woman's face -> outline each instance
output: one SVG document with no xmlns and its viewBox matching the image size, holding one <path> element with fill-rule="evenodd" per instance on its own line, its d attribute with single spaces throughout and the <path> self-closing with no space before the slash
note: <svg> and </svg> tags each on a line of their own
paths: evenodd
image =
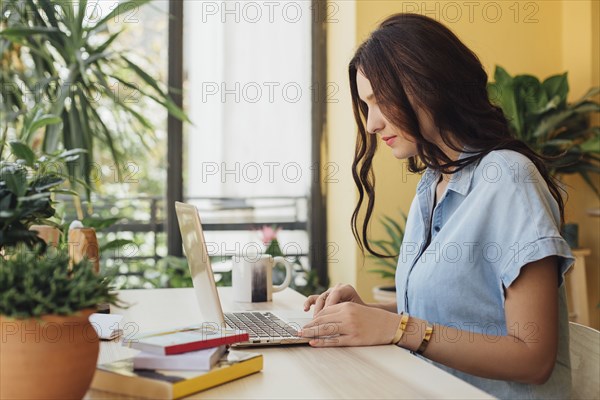
<svg viewBox="0 0 600 400">
<path fill-rule="evenodd" d="M 375 97 L 369 80 L 359 70 L 357 73 L 357 88 L 360 99 L 368 105 L 368 113 L 366 129 L 369 134 L 377 134 L 386 145 L 390 147 L 394 156 L 399 159 L 405 159 L 417 155 L 417 148 L 416 144 L 410 136 L 399 128 L 388 121 L 381 111 Z"/>
</svg>

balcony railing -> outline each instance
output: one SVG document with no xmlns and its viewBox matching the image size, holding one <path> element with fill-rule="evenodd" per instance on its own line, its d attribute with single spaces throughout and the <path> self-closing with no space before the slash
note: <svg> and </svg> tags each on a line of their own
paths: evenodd
<svg viewBox="0 0 600 400">
<path fill-rule="evenodd" d="M 259 229 L 264 225 L 275 225 L 282 230 L 283 236 L 291 234 L 295 246 L 282 246 L 291 250 L 284 255 L 303 257 L 308 255 L 307 211 L 308 200 L 306 197 L 282 197 L 271 197 L 233 198 L 225 197 L 187 197 L 185 201 L 197 206 L 208 243 L 212 236 L 217 236 L 222 246 L 209 246 L 210 257 L 220 258 L 238 255 L 243 246 L 239 246 L 240 242 L 251 240 L 261 240 L 258 236 L 250 240 L 248 233 Z M 109 218 L 122 217 L 119 221 L 103 229 L 99 229 L 98 233 L 101 243 L 120 238 L 134 240 L 136 245 L 124 246 L 102 255 L 104 265 L 124 265 L 123 275 L 140 275 L 134 271 L 125 271 L 130 263 L 145 262 L 155 263 L 166 256 L 166 246 L 164 197 L 153 197 L 121 198 L 94 198 L 92 213 L 98 218 Z M 65 206 L 66 220 L 76 219 L 74 207 Z M 228 241 L 236 242 L 238 246 L 231 245 Z"/>
</svg>

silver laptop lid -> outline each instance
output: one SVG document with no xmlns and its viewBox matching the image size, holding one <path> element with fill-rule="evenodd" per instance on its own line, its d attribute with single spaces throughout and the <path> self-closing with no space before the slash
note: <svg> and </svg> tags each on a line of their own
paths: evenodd
<svg viewBox="0 0 600 400">
<path fill-rule="evenodd" d="M 175 206 L 184 248 L 186 255 L 198 303 L 204 322 L 217 323 L 222 327 L 225 323 L 221 306 L 212 270 L 200 219 L 198 212 L 195 206 L 179 202 L 175 202 Z"/>
</svg>

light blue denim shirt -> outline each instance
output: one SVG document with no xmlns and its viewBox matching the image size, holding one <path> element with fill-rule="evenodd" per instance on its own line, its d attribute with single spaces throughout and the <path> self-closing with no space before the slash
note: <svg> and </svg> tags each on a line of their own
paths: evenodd
<svg viewBox="0 0 600 400">
<path fill-rule="evenodd" d="M 506 326 L 504 288 L 508 288 L 518 277 L 522 267 L 531 262 L 553 255 L 558 255 L 559 279 L 559 341 L 557 360 L 552 375 L 544 385 L 533 385 L 478 377 L 429 361 L 437 366 L 497 397 L 506 399 L 569 398 L 571 386 L 568 327 L 564 274 L 574 261 L 569 247 L 559 233 L 560 216 L 558 206 L 541 175 L 532 162 L 520 153 L 509 150 L 497 150 L 489 153 L 477 163 L 472 163 L 452 177 L 445 192 L 432 211 L 436 185 L 441 173 L 431 169 L 425 171 L 417 187 L 417 193 L 411 205 L 397 267 L 396 280 L 398 312 L 405 312 L 433 323 L 462 330 L 464 334 L 477 333 L 488 335 L 492 341 L 494 336 L 520 333 L 535 335 L 533 323 L 522 326 Z M 443 329 L 433 338 L 450 341 L 459 339 L 445 335 Z M 429 245 L 424 249 L 430 231 L 432 236 Z M 470 155 L 461 152 L 460 159 Z"/>
</svg>

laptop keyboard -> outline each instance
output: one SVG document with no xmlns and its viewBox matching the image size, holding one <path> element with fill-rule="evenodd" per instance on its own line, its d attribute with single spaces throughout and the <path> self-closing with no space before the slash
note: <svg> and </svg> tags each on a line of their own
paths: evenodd
<svg viewBox="0 0 600 400">
<path fill-rule="evenodd" d="M 288 325 L 276 316 L 268 312 L 237 312 L 233 313 L 224 313 L 225 322 L 232 328 L 247 331 L 251 339 L 284 338 L 296 338 L 298 329 Z"/>
</svg>

